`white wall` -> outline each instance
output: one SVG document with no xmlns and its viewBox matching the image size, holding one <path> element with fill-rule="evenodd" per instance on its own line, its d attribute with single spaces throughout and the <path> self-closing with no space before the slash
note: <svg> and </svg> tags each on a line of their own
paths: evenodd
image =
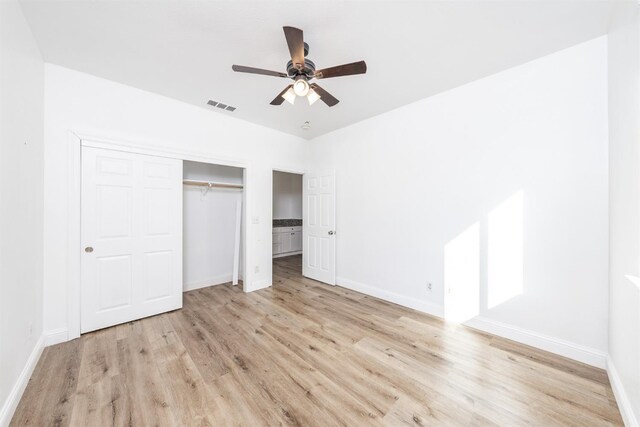
<svg viewBox="0 0 640 427">
<path fill-rule="evenodd" d="M 637 8 L 618 11 L 608 42 L 610 92 L 607 111 L 607 42 L 603 37 L 314 139 L 311 149 L 315 168 L 334 167 L 338 175 L 338 276 L 341 284 L 442 315 L 445 304 L 445 254 L 460 252 L 468 241 L 478 241 L 477 256 L 479 296 L 477 324 L 507 335 L 512 330 L 549 338 L 595 354 L 609 350 L 616 375 L 615 392 L 627 402 L 627 420 L 640 414 L 640 295 L 627 275 L 640 276 L 640 244 L 639 49 Z M 307 165 L 307 145 L 297 138 L 153 94 L 53 65 L 44 65 L 17 2 L 0 3 L 0 166 L 0 403 L 6 401 L 41 342 L 42 320 L 47 332 L 67 330 L 68 228 L 68 130 L 169 149 L 182 150 L 247 167 L 248 214 L 247 239 L 248 282 L 259 288 L 271 282 L 268 182 L 273 168 L 298 169 Z M 495 225 L 505 223 L 504 207 L 522 195 L 522 293 L 489 309 L 493 254 Z M 610 293 L 607 288 L 607 247 L 610 245 Z M 3 405 L 0 424 L 4 422 L 12 408 Z M 44 309 L 42 305 L 43 256 L 44 260 Z M 607 332 L 607 305 L 612 314 Z M 461 239 L 478 229 L 476 238 Z M 607 112 L 610 146 L 607 150 Z"/>
<path fill-rule="evenodd" d="M 638 7 L 635 1 L 616 2 L 609 37 L 609 118 L 610 241 L 610 266 L 609 347 L 612 381 L 618 402 L 627 425 L 635 425 L 630 419 L 640 420 L 640 289 L 628 279 L 627 275 L 640 276 L 640 83 L 640 31 Z"/>
<path fill-rule="evenodd" d="M 1 1 L 0 6 L 0 241 L 0 425 L 8 423 L 29 375 L 30 362 L 36 362 L 42 343 L 42 232 L 43 160 L 43 102 L 44 66 L 38 49 L 18 3 L 14 1 Z M 21 377 L 23 370 L 27 375 Z"/>
<path fill-rule="evenodd" d="M 445 295 L 444 263 L 474 266 L 466 276 L 479 291 L 479 300 L 470 305 L 480 315 L 474 320 L 476 326 L 602 365 L 607 347 L 608 264 L 607 163 L 607 42 L 604 36 L 314 139 L 312 157 L 315 168 L 335 168 L 337 176 L 337 283 L 437 314 L 443 314 Z M 494 286 L 506 280 L 507 284 L 521 280 L 524 292 L 488 309 Z M 519 195 L 521 219 L 517 225 L 518 201 Z"/>
<path fill-rule="evenodd" d="M 213 163 L 246 167 L 245 185 L 247 218 L 246 230 L 246 257 L 248 277 L 243 279 L 250 290 L 271 284 L 270 238 L 273 227 L 268 222 L 271 200 L 269 187 L 273 168 L 298 168 L 306 163 L 306 144 L 302 139 L 233 118 L 232 113 L 211 111 L 140 90 L 54 65 L 45 64 L 45 169 L 44 278 L 44 330 L 63 330 L 68 327 L 68 279 L 67 263 L 73 254 L 67 253 L 68 230 L 79 225 L 66 223 L 69 216 L 67 196 L 71 189 L 68 179 L 69 161 L 69 130 L 117 140 L 124 140 L 159 149 L 188 151 L 198 157 L 216 158 Z M 208 98 L 203 94 L 203 104 Z"/>
<path fill-rule="evenodd" d="M 242 190 L 218 188 L 212 188 L 203 195 L 203 187 L 185 186 L 183 194 L 183 285 L 185 291 L 232 281 L 235 240 L 237 202 L 242 200 Z M 243 184 L 243 169 L 225 166 L 185 161 L 183 169 L 184 178 L 188 179 L 239 184 Z"/>
<path fill-rule="evenodd" d="M 273 171 L 273 219 L 302 219 L 302 175 L 282 172 L 278 171 Z"/>
</svg>

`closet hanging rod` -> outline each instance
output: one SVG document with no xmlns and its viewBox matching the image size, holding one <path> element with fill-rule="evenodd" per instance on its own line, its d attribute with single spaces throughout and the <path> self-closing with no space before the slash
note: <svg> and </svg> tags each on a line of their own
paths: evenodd
<svg viewBox="0 0 640 427">
<path fill-rule="evenodd" d="M 183 180 L 183 185 L 199 186 L 211 188 L 222 188 L 239 189 L 243 189 L 243 185 L 239 184 L 231 184 L 227 183 L 213 182 L 194 180 L 191 180 L 185 179 L 187 180 Z"/>
</svg>

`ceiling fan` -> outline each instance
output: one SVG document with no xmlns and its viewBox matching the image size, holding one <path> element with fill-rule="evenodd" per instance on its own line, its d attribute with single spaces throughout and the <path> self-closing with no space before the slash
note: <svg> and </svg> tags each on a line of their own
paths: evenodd
<svg viewBox="0 0 640 427">
<path fill-rule="evenodd" d="M 303 31 L 297 28 L 285 26 L 283 28 L 291 57 L 286 66 L 286 73 L 244 66 L 233 65 L 232 69 L 237 72 L 265 75 L 292 79 L 294 82 L 285 88 L 270 104 L 275 105 L 281 105 L 285 100 L 293 104 L 297 96 L 306 96 L 310 106 L 319 99 L 330 107 L 336 105 L 339 101 L 316 83 L 308 83 L 312 79 L 321 79 L 366 73 L 367 67 L 365 61 L 361 61 L 317 70 L 314 63 L 306 57 L 309 51 L 309 45 L 303 41 Z"/>
</svg>

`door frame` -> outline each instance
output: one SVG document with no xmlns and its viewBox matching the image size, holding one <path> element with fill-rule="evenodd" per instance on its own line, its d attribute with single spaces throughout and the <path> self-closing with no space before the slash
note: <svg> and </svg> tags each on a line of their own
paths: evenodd
<svg viewBox="0 0 640 427">
<path fill-rule="evenodd" d="M 276 167 L 271 169 L 271 173 L 269 175 L 269 181 L 268 185 L 269 193 L 269 211 L 268 218 L 270 226 L 271 231 L 268 238 L 268 247 L 271 249 L 268 249 L 270 255 L 270 259 L 273 260 L 273 192 L 273 172 L 281 172 L 293 174 L 300 175 L 304 178 L 304 175 L 309 171 L 305 169 L 294 169 L 283 167 Z M 273 278 L 273 261 L 269 265 L 269 277 Z M 304 231 L 304 222 L 303 224 L 303 233 Z M 302 250 L 304 253 L 304 244 Z"/>
<path fill-rule="evenodd" d="M 154 148 L 152 142 L 133 142 L 123 138 L 113 139 L 70 131 L 67 133 L 67 154 L 69 167 L 67 171 L 68 193 L 67 203 L 69 215 L 67 221 L 68 240 L 67 245 L 67 339 L 60 342 L 80 337 L 81 325 L 81 254 L 82 249 L 81 234 L 81 176 L 82 172 L 81 157 L 81 151 L 83 146 L 183 160 L 201 162 L 243 168 L 243 199 L 241 243 L 242 249 L 243 282 L 247 282 L 249 275 L 247 256 L 247 244 L 248 240 L 246 231 L 247 217 L 247 197 L 248 175 L 255 172 L 245 163 L 232 158 L 219 157 L 203 153 L 192 152 L 185 150 L 172 150 L 160 148 Z"/>
</svg>

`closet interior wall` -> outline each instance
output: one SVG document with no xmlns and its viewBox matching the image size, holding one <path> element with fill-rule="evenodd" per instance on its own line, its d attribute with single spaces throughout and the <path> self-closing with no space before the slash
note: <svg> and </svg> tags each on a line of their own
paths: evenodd
<svg viewBox="0 0 640 427">
<path fill-rule="evenodd" d="M 210 188 L 188 185 L 184 185 L 183 202 L 184 207 L 183 218 L 183 287 L 184 291 L 231 282 L 233 271 L 237 214 L 237 202 L 243 199 L 243 189 Z M 243 185 L 244 169 L 240 168 L 196 162 L 185 161 L 183 167 L 183 179 L 188 180 L 203 181 Z M 242 272 L 242 255 L 240 261 L 240 272 Z"/>
</svg>

